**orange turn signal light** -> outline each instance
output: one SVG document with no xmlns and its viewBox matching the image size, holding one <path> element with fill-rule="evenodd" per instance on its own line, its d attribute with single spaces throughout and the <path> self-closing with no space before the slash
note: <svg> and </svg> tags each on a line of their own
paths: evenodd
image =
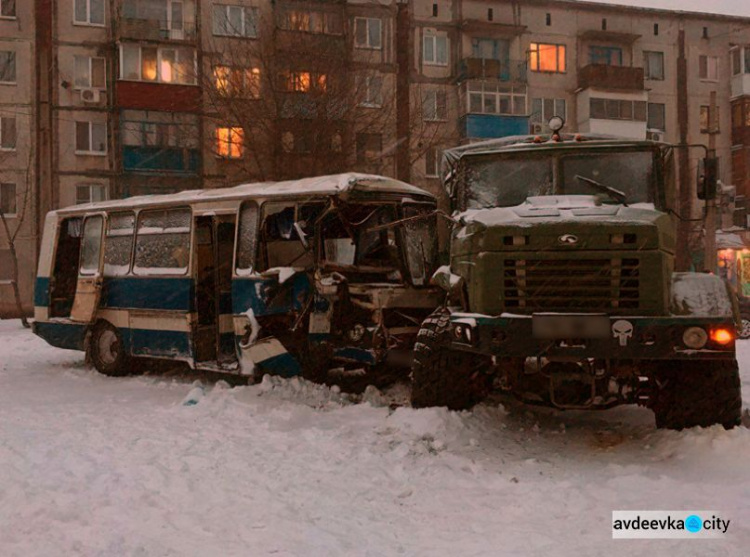
<svg viewBox="0 0 750 557">
<path fill-rule="evenodd" d="M 712 341 L 722 345 L 727 345 L 735 339 L 733 332 L 729 329 L 725 328 L 717 328 L 711 330 L 710 337 Z"/>
</svg>

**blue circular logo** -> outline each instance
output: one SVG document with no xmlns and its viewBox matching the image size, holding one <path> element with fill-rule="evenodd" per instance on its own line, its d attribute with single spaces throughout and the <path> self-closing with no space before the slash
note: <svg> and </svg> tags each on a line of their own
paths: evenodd
<svg viewBox="0 0 750 557">
<path fill-rule="evenodd" d="M 697 515 L 691 515 L 686 518 L 685 523 L 685 528 L 689 531 L 693 533 L 699 532 L 702 528 L 702 519 Z"/>
</svg>

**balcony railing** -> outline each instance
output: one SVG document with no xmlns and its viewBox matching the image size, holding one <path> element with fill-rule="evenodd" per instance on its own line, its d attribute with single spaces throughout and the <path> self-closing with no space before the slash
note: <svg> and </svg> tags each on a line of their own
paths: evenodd
<svg viewBox="0 0 750 557">
<path fill-rule="evenodd" d="M 578 84 L 579 88 L 584 89 L 590 88 L 622 90 L 644 90 L 644 69 L 636 67 L 628 67 L 599 64 L 593 64 L 581 68 L 578 73 Z"/>
<path fill-rule="evenodd" d="M 185 21 L 178 23 L 155 19 L 129 18 L 121 18 L 119 21 L 119 36 L 123 38 L 156 41 L 162 40 L 193 41 L 196 39 L 196 26 L 194 21 Z"/>
<path fill-rule="evenodd" d="M 495 79 L 506 82 L 527 83 L 527 65 L 526 61 L 511 60 L 502 60 L 470 57 L 462 60 L 459 75 L 459 81 L 471 79 Z"/>
</svg>

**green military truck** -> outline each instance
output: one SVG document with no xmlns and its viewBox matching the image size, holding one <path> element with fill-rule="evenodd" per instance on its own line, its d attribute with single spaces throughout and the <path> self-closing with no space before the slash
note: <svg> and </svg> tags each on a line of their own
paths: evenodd
<svg viewBox="0 0 750 557">
<path fill-rule="evenodd" d="M 653 409 L 657 427 L 677 429 L 720 424 L 729 429 L 741 422 L 741 391 L 735 348 L 737 305 L 725 282 L 712 274 L 675 272 L 677 241 L 677 214 L 672 146 L 661 143 L 555 132 L 551 137 L 515 137 L 470 144 L 445 152 L 442 178 L 453 205 L 455 221 L 450 240 L 450 265 L 439 268 L 432 281 L 446 289 L 448 302 L 424 321 L 417 339 L 412 370 L 412 403 L 414 407 L 445 406 L 454 409 L 467 409 L 497 388 L 524 402 L 566 409 L 604 409 L 623 404 L 639 404 Z M 710 186 L 711 177 L 705 174 L 703 186 Z"/>
</svg>

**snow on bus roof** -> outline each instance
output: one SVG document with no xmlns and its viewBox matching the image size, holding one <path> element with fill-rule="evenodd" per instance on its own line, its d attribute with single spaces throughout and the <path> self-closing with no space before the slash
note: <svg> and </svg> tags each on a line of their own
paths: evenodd
<svg viewBox="0 0 750 557">
<path fill-rule="evenodd" d="M 434 199 L 433 195 L 422 189 L 392 178 L 360 173 L 345 173 L 341 174 L 313 177 L 296 180 L 273 182 L 262 182 L 243 184 L 232 187 L 195 190 L 188 190 L 172 194 L 146 195 L 114 200 L 71 206 L 58 210 L 59 213 L 74 213 L 95 210 L 107 210 L 121 208 L 133 208 L 165 204 L 174 205 L 190 203 L 239 199 L 246 197 L 285 197 L 308 194 L 318 196 L 324 196 L 355 192 L 390 193 L 423 197 Z"/>
</svg>

